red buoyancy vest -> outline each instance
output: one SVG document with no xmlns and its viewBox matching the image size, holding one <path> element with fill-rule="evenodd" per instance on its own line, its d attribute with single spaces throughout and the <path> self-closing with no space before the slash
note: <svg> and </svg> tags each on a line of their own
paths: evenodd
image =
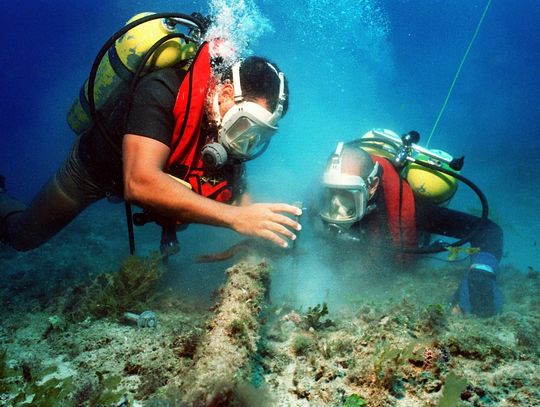
<svg viewBox="0 0 540 407">
<path fill-rule="evenodd" d="M 384 192 L 384 198 L 386 207 L 388 226 L 393 243 L 398 247 L 411 248 L 417 245 L 416 227 L 415 218 L 415 205 L 413 192 L 408 183 L 403 180 L 392 164 L 386 159 L 375 155 L 371 155 L 374 162 L 378 162 L 383 169 L 383 174 L 381 178 L 382 187 Z"/>
<path fill-rule="evenodd" d="M 168 160 L 166 170 L 176 176 L 175 169 L 182 169 L 181 177 L 191 185 L 193 191 L 203 196 L 222 202 L 229 202 L 233 197 L 233 192 L 226 177 L 209 176 L 204 169 L 204 165 L 201 152 L 206 140 L 201 131 L 201 127 L 204 114 L 207 96 L 212 78 L 210 63 L 210 56 L 207 43 L 205 43 L 199 53 L 179 88 L 173 112 L 175 120 L 175 127 L 171 142 L 172 150 Z M 186 115 L 187 119 L 185 127 L 182 131 Z"/>
</svg>

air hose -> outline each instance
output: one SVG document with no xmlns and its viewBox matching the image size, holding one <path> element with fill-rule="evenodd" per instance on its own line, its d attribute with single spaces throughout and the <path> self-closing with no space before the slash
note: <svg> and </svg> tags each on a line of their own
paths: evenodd
<svg viewBox="0 0 540 407">
<path fill-rule="evenodd" d="M 489 209 L 487 199 L 481 190 L 471 181 L 457 172 L 462 168 L 464 161 L 464 157 L 458 158 L 446 159 L 435 154 L 431 151 L 417 145 L 421 135 L 416 131 L 411 131 L 399 137 L 383 132 L 373 130 L 373 133 L 379 137 L 401 145 L 392 162 L 395 167 L 400 170 L 407 164 L 412 162 L 437 172 L 443 173 L 460 181 L 473 190 L 480 200 L 482 208 L 482 213 L 479 221 L 475 227 L 463 238 L 451 243 L 443 242 L 435 243 L 427 247 L 407 248 L 402 247 L 400 251 L 413 254 L 429 254 L 443 252 L 449 247 L 459 247 L 471 241 L 484 225 L 488 218 Z M 438 166 L 425 161 L 416 159 L 411 156 L 413 150 L 441 161 L 447 163 L 455 172 L 443 167 L 442 165 Z"/>
<path fill-rule="evenodd" d="M 421 165 L 432 170 L 444 173 L 459 180 L 473 190 L 480 200 L 482 208 L 480 219 L 477 224 L 470 233 L 461 239 L 451 243 L 441 243 L 426 247 L 412 248 L 411 249 L 403 248 L 402 251 L 406 253 L 417 254 L 432 254 L 446 251 L 448 247 L 459 247 L 471 241 L 473 237 L 477 234 L 484 225 L 488 218 L 489 212 L 489 208 L 487 200 L 480 188 L 467 178 L 456 172 L 451 171 L 421 160 L 414 160 L 414 163 Z"/>
<path fill-rule="evenodd" d="M 185 20 L 192 23 L 194 28 L 202 30 L 203 25 L 200 20 L 192 16 L 180 13 L 156 13 L 136 20 L 126 25 L 121 29 L 114 33 L 104 44 L 94 60 L 88 79 L 88 103 L 91 117 L 94 124 L 102 134 L 105 139 L 116 153 L 121 157 L 121 151 L 111 139 L 96 108 L 94 91 L 97 72 L 102 59 L 108 51 L 120 37 L 135 27 L 152 20 L 164 18 Z M 182 37 L 184 40 L 194 42 L 194 40 L 182 34 L 172 34 L 164 37 L 168 39 Z M 145 54 L 143 60 L 147 61 L 150 55 L 157 49 L 153 47 Z M 140 74 L 141 66 L 136 70 Z M 135 82 L 138 76 L 134 76 Z"/>
<path fill-rule="evenodd" d="M 119 38 L 132 29 L 146 22 L 163 18 L 184 20 L 183 23 L 202 32 L 204 25 L 198 18 L 181 13 L 156 13 L 136 20 L 126 25 L 121 29 L 116 32 L 107 40 L 99 51 L 94 60 L 88 79 L 88 102 L 90 114 L 92 121 L 106 141 L 117 155 L 121 158 L 121 152 L 117 145 L 112 140 L 96 107 L 94 89 L 95 91 L 95 82 L 99 66 L 104 56 Z M 188 42 L 196 42 L 192 38 L 180 33 L 175 34 L 170 34 L 157 41 L 145 54 L 135 72 L 128 91 L 127 99 L 130 103 L 132 94 L 135 87 L 148 60 L 158 47 L 167 41 L 174 38 L 181 38 Z M 125 210 L 128 229 L 129 245 L 131 254 L 135 254 L 135 243 L 133 227 L 133 216 L 130 203 L 125 202 Z M 200 47 L 195 57 L 199 55 Z"/>
</svg>

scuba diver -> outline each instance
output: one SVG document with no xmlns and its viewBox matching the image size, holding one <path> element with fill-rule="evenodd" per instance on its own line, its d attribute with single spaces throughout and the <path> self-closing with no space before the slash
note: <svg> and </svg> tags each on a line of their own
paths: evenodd
<svg viewBox="0 0 540 407">
<path fill-rule="evenodd" d="M 327 240 L 356 251 L 360 248 L 369 256 L 376 256 L 376 262 L 390 258 L 396 267 L 409 265 L 413 254 L 442 252 L 451 248 L 440 241 L 418 245 L 433 234 L 460 239 L 453 248 L 468 242 L 474 248 L 470 265 L 464 275 L 453 300 L 455 310 L 480 316 L 491 316 L 501 311 L 502 297 L 497 284 L 498 265 L 502 255 L 502 229 L 488 218 L 486 213 L 480 218 L 445 207 L 458 186 L 455 178 L 471 183 L 455 171 L 449 171 L 434 163 L 424 162 L 429 168 L 419 166 L 420 160 L 409 159 L 416 164 L 402 162 L 410 156 L 419 136 L 415 131 L 400 137 L 388 130 L 373 130 L 359 139 L 346 143 L 339 143 L 335 152 L 329 159 L 322 179 L 323 189 L 318 209 Z M 449 160 L 453 169 L 461 169 L 462 159 Z M 437 150 L 425 151 L 439 160 L 445 153 Z M 429 182 L 439 183 L 429 192 Z M 484 195 L 478 190 L 486 207 Z"/>
<path fill-rule="evenodd" d="M 69 124 L 78 134 L 70 154 L 60 168 L 27 206 L 7 194 L 3 176 L 0 188 L 0 240 L 21 251 L 33 249 L 47 241 L 68 224 L 89 205 L 101 199 L 118 197 L 143 208 L 145 212 L 136 216 L 127 211 L 129 224 L 153 221 L 163 226 L 161 252 L 177 250 L 176 230 L 192 222 L 229 228 L 244 235 L 266 239 L 281 247 L 287 247 L 287 239 L 293 240 L 300 225 L 290 215 L 300 215 L 297 207 L 280 203 L 251 203 L 245 191 L 245 162 L 257 157 L 264 152 L 277 130 L 278 121 L 286 114 L 288 106 L 288 87 L 286 78 L 276 64 L 264 58 L 252 56 L 227 66 L 215 51 L 220 45 L 199 40 L 205 28 L 199 16 L 174 13 L 144 14 L 135 17 L 105 44 L 96 59 L 89 78 L 68 117 Z M 108 89 L 114 81 L 120 83 L 127 73 L 129 78 L 123 81 L 124 90 Z M 191 36 L 175 32 L 181 25 L 188 26 Z M 146 69 L 152 62 L 158 68 Z M 164 64 L 159 58 L 169 58 Z"/>
</svg>

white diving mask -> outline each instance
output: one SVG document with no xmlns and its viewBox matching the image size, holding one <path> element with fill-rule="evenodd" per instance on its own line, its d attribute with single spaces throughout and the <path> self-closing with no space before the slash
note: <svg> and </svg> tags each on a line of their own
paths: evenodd
<svg viewBox="0 0 540 407">
<path fill-rule="evenodd" d="M 244 160 L 249 160 L 255 158 L 265 150 L 273 135 L 278 129 L 277 124 L 283 113 L 284 104 L 286 99 L 285 90 L 285 81 L 284 74 L 280 72 L 271 64 L 267 63 L 275 72 L 280 81 L 278 100 L 276 110 L 272 113 L 257 103 L 244 100 L 242 93 L 240 81 L 240 70 L 241 62 L 237 62 L 232 67 L 232 71 L 235 105 L 229 109 L 220 121 L 221 127 L 219 131 L 218 138 L 219 143 L 223 145 L 232 157 Z"/>
<path fill-rule="evenodd" d="M 319 206 L 319 215 L 325 222 L 348 228 L 354 223 L 359 221 L 368 213 L 375 208 L 373 205 L 368 207 L 367 203 L 369 198 L 369 183 L 377 174 L 379 165 L 377 162 L 367 179 L 368 183 L 360 176 L 341 173 L 341 157 L 344 143 L 340 141 L 333 156 L 323 175 L 323 191 Z"/>
</svg>

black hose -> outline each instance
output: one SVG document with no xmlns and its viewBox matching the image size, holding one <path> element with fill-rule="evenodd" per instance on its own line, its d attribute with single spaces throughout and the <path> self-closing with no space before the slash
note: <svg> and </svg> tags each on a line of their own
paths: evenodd
<svg viewBox="0 0 540 407">
<path fill-rule="evenodd" d="M 126 201 L 125 202 L 125 210 L 128 232 L 128 236 L 130 252 L 131 255 L 134 255 L 136 250 L 135 245 L 134 231 L 133 227 L 132 214 L 131 204 Z"/>
<path fill-rule="evenodd" d="M 188 20 L 192 22 L 202 29 L 203 25 L 198 19 L 192 16 L 180 13 L 156 13 L 136 20 L 126 25 L 121 29 L 114 33 L 104 44 L 94 60 L 88 79 L 88 87 L 87 89 L 90 114 L 92 121 L 102 134 L 105 139 L 116 153 L 121 157 L 121 152 L 117 145 L 111 139 L 96 108 L 94 91 L 95 85 L 95 81 L 97 74 L 98 68 L 104 56 L 108 51 L 120 37 L 133 28 L 146 22 L 163 18 L 179 18 Z"/>
<path fill-rule="evenodd" d="M 157 13 L 136 20 L 126 25 L 121 29 L 116 32 L 107 40 L 98 53 L 95 58 L 89 75 L 87 92 L 91 120 L 101 133 L 104 138 L 118 156 L 121 157 L 121 151 L 111 138 L 108 133 L 101 116 L 97 110 L 95 103 L 94 89 L 98 68 L 104 56 L 119 38 L 133 28 L 146 22 L 163 18 L 180 18 L 188 20 L 194 23 L 202 30 L 203 25 L 198 18 L 180 13 Z M 168 40 L 179 37 L 185 40 L 194 42 L 192 39 L 180 33 L 168 35 L 156 42 L 145 54 L 135 72 L 129 88 L 128 99 L 128 103 L 131 103 L 132 94 L 146 63 L 155 50 L 162 44 Z M 135 242 L 133 230 L 133 216 L 130 203 L 125 202 L 125 210 L 127 223 L 130 252 L 132 256 L 135 252 Z"/>
<path fill-rule="evenodd" d="M 421 160 L 415 160 L 414 162 L 425 167 L 445 174 L 455 178 L 464 183 L 476 193 L 482 205 L 482 213 L 479 221 L 470 233 L 463 238 L 452 243 L 445 243 L 437 245 L 433 247 L 427 247 L 407 249 L 401 250 L 406 253 L 417 254 L 424 254 L 437 253 L 446 251 L 448 247 L 459 247 L 469 242 L 480 230 L 484 225 L 488 218 L 489 212 L 489 208 L 487 200 L 482 191 L 470 180 L 458 173 L 437 166 Z"/>
<path fill-rule="evenodd" d="M 129 86 L 128 91 L 125 97 L 126 102 L 125 115 L 123 125 L 125 129 L 127 120 L 128 112 L 130 111 L 133 99 L 133 94 L 137 85 L 141 78 L 142 73 L 145 67 L 147 62 L 155 51 L 164 43 L 172 39 L 177 38 L 181 38 L 186 39 L 185 35 L 180 33 L 166 35 L 159 40 L 145 53 L 133 75 L 132 79 Z"/>
<path fill-rule="evenodd" d="M 163 37 L 159 40 L 151 47 L 150 47 L 141 60 L 136 70 L 133 75 L 129 88 L 128 95 L 132 95 L 145 67 L 147 62 L 155 51 L 164 43 L 172 39 L 177 38 L 181 38 L 185 40 L 190 39 L 181 33 L 176 33 L 174 34 L 169 34 Z"/>
</svg>

